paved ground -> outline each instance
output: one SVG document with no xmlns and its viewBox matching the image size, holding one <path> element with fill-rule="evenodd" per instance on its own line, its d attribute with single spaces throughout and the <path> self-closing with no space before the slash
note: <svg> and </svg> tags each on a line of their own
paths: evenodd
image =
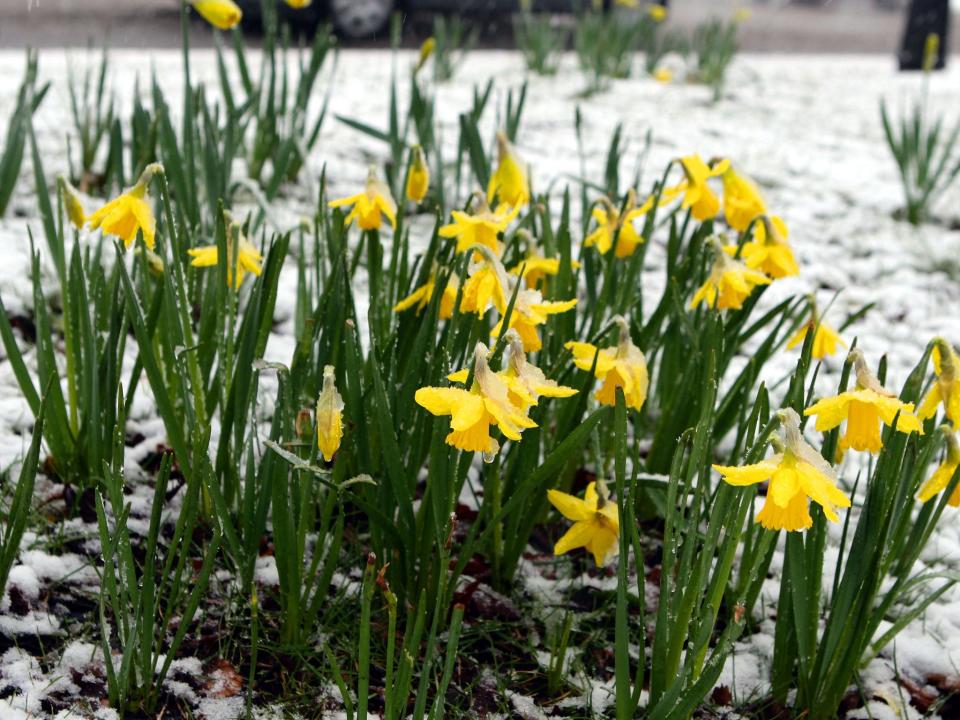
<svg viewBox="0 0 960 720">
<path fill-rule="evenodd" d="M 742 49 L 750 51 L 816 52 L 891 52 L 898 43 L 903 21 L 902 0 L 809 0 L 800 4 L 787 4 L 787 0 L 768 0 L 762 3 L 751 3 L 747 0 L 672 0 L 671 4 L 671 25 L 688 30 L 711 14 L 728 15 L 738 5 L 750 6 L 754 16 L 742 27 Z M 178 0 L 0 0 L 0 48 L 37 47 L 78 47 L 108 43 L 113 47 L 176 47 L 179 43 Z M 492 46 L 504 46 L 510 43 L 509 22 L 504 18 L 481 18 L 487 29 L 483 43 Z M 210 45 L 211 35 L 202 30 L 194 33 L 194 44 Z M 414 27 L 427 28 L 428 22 L 418 22 Z M 960 49 L 955 32 L 952 47 Z M 416 43 L 418 38 L 411 36 L 410 43 Z"/>
</svg>

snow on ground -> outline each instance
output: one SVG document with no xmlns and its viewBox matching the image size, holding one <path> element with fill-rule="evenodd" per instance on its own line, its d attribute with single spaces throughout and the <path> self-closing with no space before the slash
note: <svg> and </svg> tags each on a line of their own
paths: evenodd
<svg viewBox="0 0 960 720">
<path fill-rule="evenodd" d="M 882 97 L 898 108 L 920 91 L 920 78 L 896 74 L 892 57 L 743 56 L 734 64 L 726 98 L 714 105 L 705 87 L 661 84 L 645 78 L 613 82 L 609 90 L 589 98 L 578 96 L 584 84 L 572 58 L 565 59 L 565 71 L 552 78 L 531 77 L 517 148 L 531 165 L 535 187 L 559 189 L 579 177 L 600 178 L 612 130 L 622 122 L 626 149 L 620 167 L 625 178 L 633 175 L 648 131 L 653 139 L 644 166 L 644 187 L 660 176 L 669 159 L 686 153 L 730 157 L 738 169 L 758 180 L 771 211 L 784 217 L 802 269 L 801 277 L 776 282 L 763 300 L 766 304 L 796 293 L 817 292 L 821 306 L 840 291 L 828 317 L 836 324 L 868 302 L 876 307 L 852 329 L 872 365 L 888 353 L 890 386 L 898 388 L 931 337 L 938 334 L 960 344 L 960 233 L 949 228 L 959 196 L 955 190 L 937 208 L 946 222 L 914 228 L 891 217 L 902 200 L 896 169 L 884 146 L 877 108 Z M 271 218 L 279 228 L 290 228 L 311 212 L 312 187 L 326 165 L 331 197 L 352 194 L 362 186 L 368 165 L 382 160 L 384 145 L 333 119 L 339 113 L 382 128 L 386 124 L 392 61 L 384 51 L 349 51 L 339 56 L 329 115 L 302 186 L 275 205 Z M 960 589 L 951 590 L 910 626 L 864 673 L 870 713 L 875 717 L 901 713 L 892 667 L 922 686 L 929 675 L 960 676 Z M 446 159 L 454 157 L 459 113 L 471 107 L 474 85 L 495 78 L 494 94 L 484 120 L 485 140 L 491 140 L 509 88 L 518 88 L 525 76 L 520 56 L 509 51 L 470 54 L 453 82 L 436 88 L 436 107 Z M 0 283 L 7 311 L 17 314 L 30 308 L 28 225 L 40 233 L 28 160 L 7 219 L 0 220 L 0 244 L 4 249 Z M 94 60 L 79 52 L 47 51 L 40 58 L 41 77 L 55 82 L 35 122 L 48 177 L 66 171 L 66 138 L 70 130 L 66 67 Z M 110 83 L 127 118 L 135 79 L 146 89 L 154 72 L 175 111 L 183 83 L 178 52 L 113 51 Z M 29 601 L 53 582 L 96 583 L 92 568 L 75 567 L 79 556 L 52 557 L 39 547 L 41 539 L 29 535 L 11 581 Z M 760 634 L 742 639 L 721 680 L 741 703 L 764 694 L 772 646 L 772 621 L 763 621 Z M 0 468 L 14 464 L 25 450 L 32 420 L 5 359 L 0 362 Z M 0 703 L 2 717 L 32 717 L 37 708 L 33 690 L 41 679 L 30 655 L 10 650 L 0 662 L 0 678 L 17 692 Z M 956 569 L 960 559 L 960 531 L 950 508 L 922 558 L 932 567 Z M 267 359 L 289 361 L 295 281 L 280 286 L 278 329 L 269 341 Z M 935 107 L 953 110 L 960 100 L 960 66 L 930 79 L 929 95 Z M 0 52 L 0 107 L 10 108 L 22 73 L 23 54 Z M 154 448 L 161 430 L 152 411 L 148 387 L 139 389 L 131 420 L 147 438 L 140 448 Z M 34 611 L 23 617 L 0 615 L 0 633 L 22 632 L 24 622 L 36 633 L 61 633 L 57 617 Z M 524 560 L 523 581 L 534 596 L 557 598 L 564 591 Z M 662 249 L 655 237 L 643 285 L 655 294 L 662 285 Z M 217 85 L 212 54 L 205 51 L 195 53 L 194 77 Z M 777 381 L 794 365 L 795 355 L 786 353 L 767 371 L 766 380 Z M 573 121 L 576 107 L 582 112 L 585 168 L 581 168 Z M 758 612 L 770 618 L 778 580 L 768 581 Z M 537 718 L 543 712 L 518 695 L 511 697 L 516 713 Z M 233 717 L 234 702 L 199 708 L 210 717 Z M 823 393 L 833 389 L 839 361 L 833 360 L 820 380 Z M 405 53 L 397 62 L 403 96 L 413 55 Z M 413 242 L 423 243 L 433 221 L 424 217 Z M 606 705 L 609 688 L 595 687 L 593 707 Z M 276 569 L 264 566 L 257 571 L 270 583 Z M 837 559 L 828 552 L 828 567 Z"/>
</svg>

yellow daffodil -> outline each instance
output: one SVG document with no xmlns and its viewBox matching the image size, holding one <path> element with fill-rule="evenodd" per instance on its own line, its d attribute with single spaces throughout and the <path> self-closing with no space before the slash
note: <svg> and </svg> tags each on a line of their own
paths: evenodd
<svg viewBox="0 0 960 720">
<path fill-rule="evenodd" d="M 469 390 L 449 387 L 425 387 L 416 391 L 415 401 L 433 415 L 439 416 L 450 415 L 451 432 L 446 437 L 447 444 L 469 452 L 481 452 L 488 456 L 495 454 L 499 449 L 499 442 L 489 435 L 490 425 L 496 425 L 507 439 L 518 441 L 524 429 L 536 427 L 535 423 L 526 416 L 524 410 L 510 402 L 508 384 L 488 367 L 487 361 L 488 347 L 478 342 L 474 355 L 473 385 Z"/>
<path fill-rule="evenodd" d="M 841 393 L 835 397 L 822 399 L 804 411 L 804 415 L 816 415 L 816 429 L 821 432 L 831 430 L 847 420 L 846 430 L 839 443 L 839 449 L 841 453 L 849 449 L 878 453 L 882 448 L 880 429 L 881 423 L 890 426 L 898 415 L 896 429 L 903 433 L 923 432 L 920 421 L 913 413 L 914 407 L 912 403 L 904 403 L 883 387 L 867 367 L 862 351 L 856 348 L 848 355 L 848 360 L 854 363 L 857 381 L 855 390 Z"/>
<path fill-rule="evenodd" d="M 614 245 L 614 238 L 616 239 L 615 256 L 620 259 L 632 255 L 638 245 L 644 241 L 633 225 L 634 221 L 645 213 L 652 207 L 652 203 L 646 203 L 640 207 L 635 207 L 636 202 L 634 190 L 630 189 L 622 212 L 605 196 L 601 198 L 602 207 L 595 207 L 592 214 L 597 226 L 595 230 L 585 238 L 584 245 L 588 247 L 594 246 L 602 254 L 606 254 Z"/>
<path fill-rule="evenodd" d="M 673 71 L 669 67 L 660 66 L 653 71 L 652 76 L 656 81 L 667 85 L 673 81 L 674 75 Z"/>
<path fill-rule="evenodd" d="M 285 0 L 286 4 L 290 7 L 294 9 L 303 9 L 311 5 L 312 0 Z"/>
<path fill-rule="evenodd" d="M 628 322 L 621 316 L 617 316 L 613 319 L 619 327 L 619 341 L 616 346 L 600 349 L 589 343 L 573 341 L 566 343 L 565 347 L 572 351 L 575 365 L 582 370 L 589 372 L 593 367 L 594 357 L 596 356 L 596 367 L 594 371 L 596 378 L 603 381 L 603 385 L 595 394 L 596 399 L 602 404 L 614 406 L 616 402 L 616 387 L 623 388 L 626 406 L 640 411 L 645 401 L 649 383 L 647 364 L 644 354 L 632 343 Z"/>
<path fill-rule="evenodd" d="M 527 287 L 531 289 L 536 288 L 541 280 L 547 276 L 556 276 L 559 272 L 560 258 L 548 258 L 535 253 L 530 253 L 520 262 L 509 270 L 510 275 L 519 276 L 522 270 Z M 580 263 L 572 259 L 571 264 L 572 269 L 580 268 Z"/>
<path fill-rule="evenodd" d="M 535 326 L 546 323 L 549 315 L 557 314 L 569 311 L 578 303 L 576 298 L 565 301 L 545 301 L 540 291 L 523 288 L 518 291 L 510 319 L 510 328 L 516 330 L 523 342 L 525 352 L 535 352 L 540 350 L 543 345 Z M 502 330 L 503 319 L 490 332 L 495 338 Z"/>
<path fill-rule="evenodd" d="M 393 308 L 393 312 L 401 312 L 415 306 L 417 315 L 430 303 L 436 286 L 436 276 L 432 273 L 427 282 L 414 290 L 411 294 L 397 303 Z M 440 301 L 439 314 L 440 319 L 449 319 L 452 315 L 459 286 L 459 282 L 456 274 L 452 274 L 444 290 Z"/>
<path fill-rule="evenodd" d="M 330 462 L 341 444 L 343 433 L 343 423 L 342 412 L 344 408 L 344 402 L 335 385 L 335 367 L 326 364 L 323 371 L 323 386 L 317 402 L 316 411 L 318 446 L 326 462 Z"/>
<path fill-rule="evenodd" d="M 156 221 L 150 205 L 145 198 L 148 187 L 155 173 L 163 171 L 163 167 L 158 162 L 147 166 L 134 186 L 106 204 L 87 218 L 87 222 L 92 229 L 101 228 L 104 234 L 114 235 L 122 240 L 128 249 L 133 243 L 139 230 L 147 247 L 153 250 L 155 242 Z"/>
<path fill-rule="evenodd" d="M 724 215 L 727 223 L 730 227 L 739 232 L 745 231 L 752 220 L 758 216 L 766 213 L 766 208 L 757 188 L 753 181 L 743 175 L 738 174 L 731 166 L 726 169 L 722 175 L 723 189 L 723 203 Z"/>
<path fill-rule="evenodd" d="M 257 248 L 243 235 L 239 224 L 231 221 L 229 213 L 225 213 L 227 224 L 227 284 L 237 290 L 241 287 L 245 274 L 249 272 L 259 276 L 262 270 L 261 265 L 263 258 Z M 192 258 L 191 265 L 195 267 L 216 267 L 218 263 L 218 246 L 214 244 L 207 246 L 188 249 L 188 253 Z M 238 252 L 234 253 L 234 246 L 239 247 Z"/>
<path fill-rule="evenodd" d="M 78 192 L 63 174 L 58 177 L 58 183 L 63 204 L 69 220 L 74 227 L 79 230 L 83 227 L 86 222 L 86 213 Z"/>
<path fill-rule="evenodd" d="M 789 340 L 786 346 L 789 349 L 802 345 L 807 335 L 811 330 L 815 331 L 812 350 L 812 356 L 818 360 L 835 354 L 839 346 L 848 347 L 837 332 L 820 317 L 814 304 L 811 309 L 811 314 L 809 320 L 803 324 Z"/>
<path fill-rule="evenodd" d="M 493 212 L 482 195 L 478 195 L 477 206 L 472 214 L 455 210 L 451 212 L 453 222 L 441 227 L 438 232 L 441 237 L 457 239 L 457 252 L 462 252 L 475 245 L 481 245 L 499 254 L 500 250 L 498 239 L 498 235 L 503 232 L 517 216 L 520 207 L 502 204 Z"/>
<path fill-rule="evenodd" d="M 474 246 L 481 256 L 481 260 L 470 264 L 468 277 L 464 285 L 460 311 L 467 313 L 475 313 L 482 316 L 492 304 L 500 313 L 505 312 L 507 306 L 510 284 L 505 272 L 497 259 L 489 250 L 482 246 Z"/>
<path fill-rule="evenodd" d="M 418 145 L 411 150 L 411 158 L 406 183 L 406 196 L 410 201 L 418 204 L 422 202 L 429 188 L 429 182 L 430 178 L 429 171 L 422 148 Z"/>
<path fill-rule="evenodd" d="M 330 207 L 352 206 L 352 210 L 347 216 L 345 222 L 347 226 L 355 220 L 362 230 L 378 230 L 381 226 L 381 215 L 386 217 L 392 227 L 396 228 L 396 204 L 391 194 L 389 187 L 378 178 L 375 169 L 371 166 L 364 191 L 354 195 L 334 200 L 329 202 Z"/>
<path fill-rule="evenodd" d="M 238 24 L 242 18 L 242 12 L 239 6 L 232 0 L 191 0 L 190 4 L 210 24 L 222 30 L 229 30 Z"/>
<path fill-rule="evenodd" d="M 519 334 L 512 329 L 507 332 L 507 350 L 509 357 L 506 369 L 497 374 L 508 384 L 508 397 L 511 403 L 525 411 L 538 404 L 540 397 L 566 398 L 578 393 L 576 389 L 559 385 L 556 381 L 547 378 L 540 368 L 527 361 Z M 468 377 L 469 369 L 463 369 L 447 376 L 451 382 L 464 383 Z"/>
<path fill-rule="evenodd" d="M 947 487 L 960 464 L 960 446 L 953 428 L 946 426 L 941 426 L 941 431 L 944 435 L 947 445 L 946 457 L 933 474 L 921 487 L 917 494 L 917 501 L 926 502 L 943 491 Z M 960 484 L 951 493 L 947 503 L 954 507 L 960 507 Z"/>
<path fill-rule="evenodd" d="M 772 278 L 776 279 L 799 274 L 799 268 L 792 250 L 787 241 L 788 233 L 787 227 L 781 218 L 762 215 L 760 221 L 754 225 L 754 239 L 744 244 L 740 255 L 748 266 L 760 270 Z"/>
<path fill-rule="evenodd" d="M 498 154 L 498 165 L 489 182 L 487 193 L 487 202 L 492 203 L 495 197 L 513 207 L 520 207 L 528 204 L 530 197 L 528 170 L 526 165 L 516 154 L 512 146 L 503 132 L 499 130 L 497 134 Z"/>
<path fill-rule="evenodd" d="M 779 412 L 782 428 L 782 440 L 774 443 L 780 451 L 766 460 L 755 464 L 737 467 L 714 465 L 725 481 L 733 486 L 746 486 L 770 480 L 765 502 L 755 520 L 769 530 L 801 531 L 811 527 L 812 519 L 809 513 L 809 501 L 813 500 L 821 506 L 826 517 L 833 522 L 839 522 L 836 507 L 850 507 L 851 501 L 836 485 L 836 473 L 823 457 L 803 440 L 799 427 L 799 415 L 790 408 Z"/>
<path fill-rule="evenodd" d="M 651 4 L 646 9 L 647 14 L 654 22 L 659 23 L 665 21 L 668 15 L 668 10 L 663 4 Z"/>
<path fill-rule="evenodd" d="M 741 6 L 735 9 L 734 13 L 732 18 L 734 23 L 742 23 L 748 21 L 752 16 L 752 12 L 749 8 Z"/>
<path fill-rule="evenodd" d="M 941 338 L 936 338 L 931 354 L 933 359 L 935 373 L 938 378 L 923 400 L 918 412 L 918 416 L 921 421 L 926 420 L 935 415 L 937 406 L 942 404 L 947 418 L 955 427 L 960 423 L 960 358 L 949 343 Z"/>
<path fill-rule="evenodd" d="M 592 553 L 597 566 L 602 566 L 618 551 L 619 521 L 617 504 L 609 499 L 609 493 L 604 482 L 600 480 L 589 484 L 582 500 L 572 495 L 551 489 L 547 493 L 549 502 L 565 517 L 574 523 L 555 545 L 554 554 L 558 556 L 581 547 Z"/>
<path fill-rule="evenodd" d="M 668 198 L 674 197 L 682 192 L 683 196 L 682 208 L 691 210 L 693 217 L 699 221 L 703 221 L 714 218 L 720 210 L 720 201 L 707 182 L 712 178 L 722 176 L 729 167 L 729 161 L 724 159 L 717 162 L 711 166 L 706 164 L 698 154 L 678 158 L 686 179 L 674 187 L 665 189 L 663 194 Z"/>
<path fill-rule="evenodd" d="M 693 296 L 690 307 L 694 308 L 704 301 L 708 307 L 719 309 L 740 309 L 743 303 L 756 286 L 766 285 L 772 282 L 766 275 L 730 257 L 720 244 L 716 237 L 712 237 L 707 240 L 714 251 L 715 259 L 709 277 Z"/>
</svg>

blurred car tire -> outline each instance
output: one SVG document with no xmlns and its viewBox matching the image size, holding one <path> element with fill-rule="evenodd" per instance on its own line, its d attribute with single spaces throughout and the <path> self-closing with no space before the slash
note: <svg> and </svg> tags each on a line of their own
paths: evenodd
<svg viewBox="0 0 960 720">
<path fill-rule="evenodd" d="M 338 32 L 347 37 L 354 38 L 367 38 L 375 35 L 385 28 L 395 4 L 393 0 L 329 0 L 329 13 L 332 21 Z"/>
</svg>

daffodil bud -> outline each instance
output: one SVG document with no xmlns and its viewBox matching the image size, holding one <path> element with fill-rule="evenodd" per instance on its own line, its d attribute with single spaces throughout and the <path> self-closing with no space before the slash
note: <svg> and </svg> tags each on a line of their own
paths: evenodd
<svg viewBox="0 0 960 720">
<path fill-rule="evenodd" d="M 663 4 L 652 4 L 647 7 L 646 11 L 648 15 L 654 22 L 659 23 L 663 22 L 668 17 L 668 10 Z"/>
<path fill-rule="evenodd" d="M 436 46 L 436 41 L 434 37 L 430 36 L 421 44 L 417 63 L 414 68 L 414 74 L 418 73 L 426 63 L 435 50 Z"/>
<path fill-rule="evenodd" d="M 148 271 L 156 277 L 160 277 L 163 275 L 165 266 L 162 258 L 156 253 L 148 248 L 144 248 Z"/>
<path fill-rule="evenodd" d="M 81 200 L 77 191 L 63 174 L 58 177 L 58 184 L 65 211 L 71 223 L 78 230 L 82 228 L 86 221 L 86 214 Z"/>
<path fill-rule="evenodd" d="M 190 3 L 194 8 L 208 23 L 222 30 L 229 30 L 238 24 L 242 18 L 242 12 L 239 6 L 232 0 L 190 0 Z"/>
<path fill-rule="evenodd" d="M 931 72 L 936 66 L 939 57 L 940 37 L 938 33 L 929 33 L 925 40 L 922 64 L 922 70 L 926 73 Z"/>
<path fill-rule="evenodd" d="M 428 190 L 430 177 L 428 168 L 422 148 L 418 145 L 413 147 L 411 151 L 410 162 L 406 184 L 406 193 L 407 197 L 410 201 L 418 204 L 422 202 Z"/>
<path fill-rule="evenodd" d="M 343 434 L 342 412 L 344 408 L 344 402 L 335 385 L 335 368 L 328 364 L 323 371 L 323 386 L 317 402 L 316 415 L 318 446 L 326 462 L 330 462 L 340 445 Z"/>
</svg>

